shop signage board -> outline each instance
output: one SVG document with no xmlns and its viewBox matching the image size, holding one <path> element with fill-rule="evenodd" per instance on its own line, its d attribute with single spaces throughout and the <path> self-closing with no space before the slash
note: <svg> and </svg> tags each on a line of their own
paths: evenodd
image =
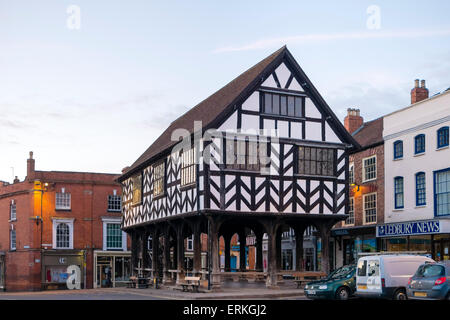
<svg viewBox="0 0 450 320">
<path fill-rule="evenodd" d="M 402 236 L 412 235 L 433 234 L 442 232 L 441 227 L 441 220 L 428 220 L 426 221 L 417 221 L 397 223 L 387 224 L 377 226 L 376 231 L 377 237 Z"/>
</svg>

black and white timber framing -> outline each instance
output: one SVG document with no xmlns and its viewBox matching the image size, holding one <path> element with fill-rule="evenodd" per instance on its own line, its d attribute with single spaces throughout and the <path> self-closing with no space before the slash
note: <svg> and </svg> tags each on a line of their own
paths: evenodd
<svg viewBox="0 0 450 320">
<path fill-rule="evenodd" d="M 213 288 L 219 288 L 221 273 L 219 267 L 219 239 L 222 235 L 225 240 L 225 265 L 229 267 L 229 239 L 235 232 L 245 237 L 245 230 L 251 229 L 257 237 L 257 272 L 262 270 L 262 236 L 265 232 L 268 237 L 268 269 L 266 281 L 268 287 L 276 287 L 281 256 L 281 231 L 290 226 L 295 230 L 297 243 L 302 242 L 303 232 L 307 226 L 315 226 L 322 239 L 322 270 L 329 271 L 328 250 L 330 229 L 337 222 L 345 219 L 348 211 L 348 152 L 360 146 L 348 133 L 297 63 L 287 48 L 283 47 L 250 69 L 174 122 L 191 125 L 184 127 L 194 138 L 194 120 L 202 122 L 200 137 L 193 145 L 200 161 L 195 166 L 195 183 L 185 187 L 181 186 L 181 161 L 175 161 L 174 152 L 179 156 L 181 151 L 173 151 L 176 141 L 163 140 L 169 133 L 164 133 L 119 179 L 123 186 L 123 216 L 122 229 L 132 236 L 132 257 L 134 270 L 149 270 L 155 275 L 167 281 L 171 269 L 176 269 L 177 281 L 185 274 L 183 263 L 185 237 L 194 235 L 194 273 L 201 272 L 200 251 L 200 233 L 208 233 Z M 270 160 L 264 174 L 259 171 L 234 169 L 221 164 L 227 156 L 226 139 L 231 131 L 237 139 L 257 140 L 263 138 L 267 140 L 267 156 Z M 333 150 L 332 174 L 325 175 L 300 174 L 298 156 L 300 146 Z M 300 98 L 301 108 L 296 115 L 286 115 L 267 113 L 264 109 L 264 93 L 270 93 Z M 165 165 L 164 194 L 153 197 L 153 167 L 161 162 Z M 142 176 L 141 202 L 133 204 L 133 177 Z M 301 243 L 297 248 L 297 266 L 301 269 L 302 249 Z M 149 261 L 147 242 L 149 235 L 152 239 L 152 262 Z M 203 138 L 207 129 L 218 129 L 212 139 Z M 277 129 L 276 137 L 270 134 L 260 137 L 262 129 L 269 130 Z"/>
</svg>

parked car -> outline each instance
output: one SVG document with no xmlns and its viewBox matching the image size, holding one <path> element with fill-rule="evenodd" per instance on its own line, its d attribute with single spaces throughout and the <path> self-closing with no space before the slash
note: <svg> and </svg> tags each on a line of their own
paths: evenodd
<svg viewBox="0 0 450 320">
<path fill-rule="evenodd" d="M 319 280 L 310 282 L 305 286 L 305 293 L 308 298 L 313 299 L 331 299 L 346 300 L 354 294 L 356 288 L 355 281 L 356 265 L 348 265 L 337 269 L 324 279 Z"/>
<path fill-rule="evenodd" d="M 359 258 L 357 265 L 356 280 L 356 296 L 363 297 L 374 297 L 398 300 L 406 300 L 407 296 L 406 289 L 408 285 L 408 281 L 414 274 L 419 266 L 426 263 L 434 263 L 435 261 L 425 256 L 402 254 L 404 255 L 381 255 L 367 256 Z"/>
<path fill-rule="evenodd" d="M 450 300 L 450 262 L 446 261 L 447 262 L 440 262 L 432 264 L 424 264 L 419 267 L 413 277 L 409 279 L 407 290 L 408 298 L 415 299 L 427 299 L 434 300 L 438 299 L 441 300 L 446 299 Z"/>
</svg>

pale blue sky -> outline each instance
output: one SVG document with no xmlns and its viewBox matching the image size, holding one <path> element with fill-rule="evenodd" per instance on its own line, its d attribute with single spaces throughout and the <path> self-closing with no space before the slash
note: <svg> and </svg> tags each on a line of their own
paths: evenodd
<svg viewBox="0 0 450 320">
<path fill-rule="evenodd" d="M 152 142 L 170 122 L 254 64 L 285 44 L 337 115 L 342 120 L 348 107 L 359 107 L 365 119 L 369 120 L 409 104 L 409 93 L 415 78 L 426 79 L 431 94 L 450 88 L 450 22 L 448 18 L 450 1 L 241 1 L 164 1 L 42 0 L 36 1 L 0 0 L 0 180 L 12 181 L 12 167 L 21 180 L 25 177 L 27 152 L 34 150 L 37 169 L 106 172 L 117 172 L 134 161 Z M 68 5 L 77 5 L 81 11 L 81 30 L 71 30 L 67 27 Z M 380 7 L 380 29 L 367 29 L 367 9 L 371 4 Z"/>
</svg>

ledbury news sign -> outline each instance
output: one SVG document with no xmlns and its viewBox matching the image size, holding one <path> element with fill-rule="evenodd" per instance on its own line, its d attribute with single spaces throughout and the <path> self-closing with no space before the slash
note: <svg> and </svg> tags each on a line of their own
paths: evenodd
<svg viewBox="0 0 450 320">
<path fill-rule="evenodd" d="M 399 236 L 418 235 L 431 234 L 446 233 L 450 232 L 450 221 L 438 220 L 428 220 L 424 221 L 416 221 L 386 224 L 377 226 L 376 231 L 376 237 L 382 237 Z"/>
</svg>

